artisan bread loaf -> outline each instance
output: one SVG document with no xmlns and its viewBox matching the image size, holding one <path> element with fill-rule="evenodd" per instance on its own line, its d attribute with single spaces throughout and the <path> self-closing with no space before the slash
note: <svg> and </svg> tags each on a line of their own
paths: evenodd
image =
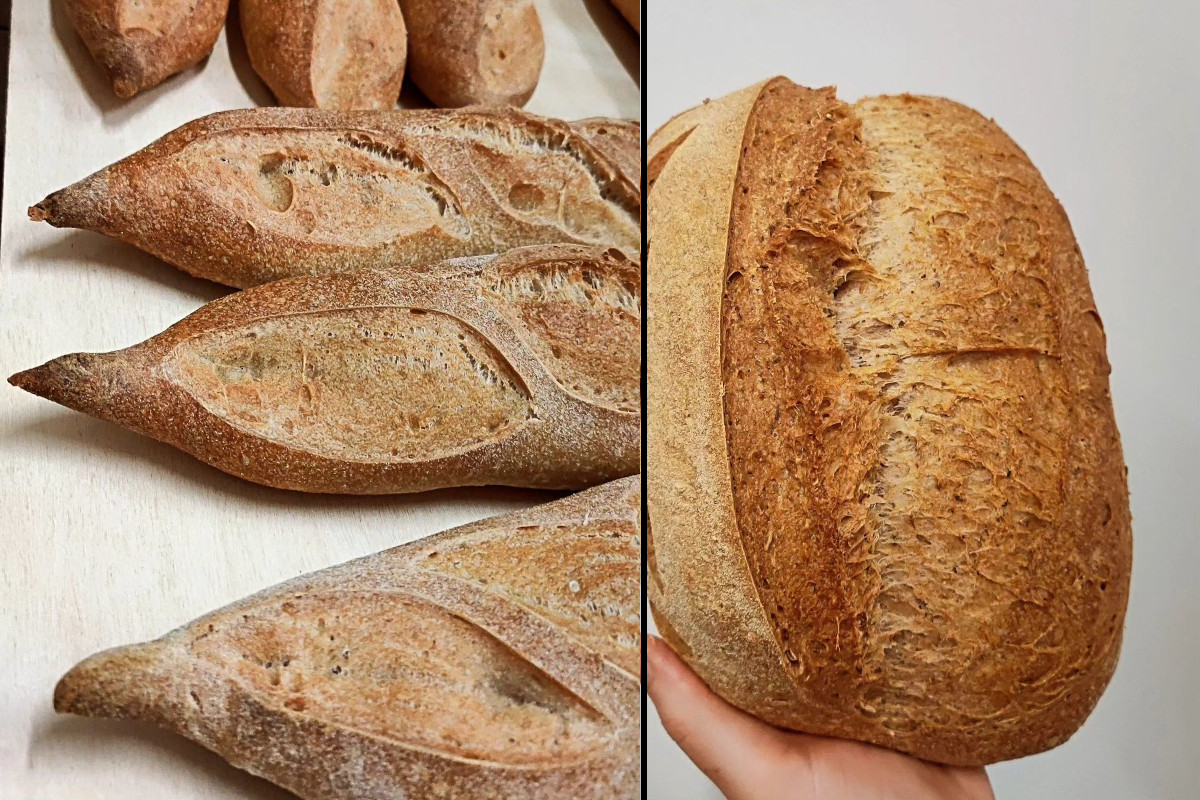
<svg viewBox="0 0 1200 800">
<path fill-rule="evenodd" d="M 30 210 L 30 218 L 57 226 L 95 230 L 126 241 L 196 276 L 243 288 L 282 278 L 369 268 L 428 264 L 448 258 L 495 253 L 519 246 L 559 242 L 615 247 L 634 259 L 640 254 L 640 187 L 567 123 L 511 110 L 340 112 L 297 109 L 265 108 L 213 114 L 184 126 L 137 153 L 47 198 Z"/>
<path fill-rule="evenodd" d="M 533 0 L 399 0 L 409 31 L 410 51 L 409 72 L 414 82 L 435 105 L 446 108 L 474 105 L 497 106 L 523 106 L 531 97 L 537 85 L 543 64 L 545 48 L 541 23 Z"/>
<path fill-rule="evenodd" d="M 63 0 L 63 9 L 94 59 L 106 72 L 117 96 L 126 99 L 199 62 L 210 54 L 225 22 L 230 0 Z"/>
<path fill-rule="evenodd" d="M 367 271 L 276 282 L 218 299 L 145 343 L 113 353 L 68 355 L 9 378 L 12 383 L 35 394 L 171 444 L 224 471 L 261 484 L 310 492 L 373 494 L 418 491 L 450 486 L 495 484 L 558 489 L 583 488 L 638 471 L 640 447 L 640 270 L 617 252 L 563 245 L 516 249 L 499 256 L 464 259 L 420 270 Z"/>
<path fill-rule="evenodd" d="M 1131 530 L 1123 459 L 1109 393 L 1105 336 L 1065 212 L 1023 152 L 992 121 L 952 101 L 906 95 L 843 103 L 832 89 L 809 90 L 779 77 L 683 113 L 654 134 L 649 145 L 648 384 L 648 592 L 662 635 L 708 684 L 735 705 L 782 727 L 870 742 L 948 764 L 980 765 L 1042 751 L 1068 739 L 1095 706 L 1117 663 L 1130 577 Z"/>
<path fill-rule="evenodd" d="M 282 105 L 347 110 L 381 110 L 395 107 L 403 79 L 407 49 L 406 28 L 397 0 L 239 0 L 241 25 L 251 63 Z"/>
<path fill-rule="evenodd" d="M 278 585 L 206 616 L 151 642 L 112 649 L 88 658 L 63 677 L 54 693 L 54 708 L 61 713 L 145 720 L 186 736 L 253 774 L 266 778 L 309 800 L 376 798 L 487 800 L 630 800 L 639 792 L 640 508 L 639 478 L 634 476 L 530 510 L 489 519 Z"/>
</svg>

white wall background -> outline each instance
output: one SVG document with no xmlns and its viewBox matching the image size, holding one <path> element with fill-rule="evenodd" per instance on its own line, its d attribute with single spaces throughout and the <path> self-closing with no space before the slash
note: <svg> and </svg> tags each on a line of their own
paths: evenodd
<svg viewBox="0 0 1200 800">
<path fill-rule="evenodd" d="M 647 132 L 681 110 L 778 73 L 809 86 L 837 85 L 843 98 L 905 91 L 951 97 L 993 117 L 1024 148 L 1064 204 L 1082 248 L 1108 336 L 1115 407 L 1129 469 L 1135 544 L 1133 583 L 1123 653 L 1115 678 L 1088 722 L 1072 740 L 1054 751 L 989 769 L 1000 799 L 1200 798 L 1200 582 L 1196 576 L 1200 548 L 1200 235 L 1200 3 L 1019 0 L 996 2 L 799 2 L 651 0 L 647 8 Z M 721 797 L 664 734 L 651 707 L 647 774 L 651 800 L 704 800 Z"/>
</svg>

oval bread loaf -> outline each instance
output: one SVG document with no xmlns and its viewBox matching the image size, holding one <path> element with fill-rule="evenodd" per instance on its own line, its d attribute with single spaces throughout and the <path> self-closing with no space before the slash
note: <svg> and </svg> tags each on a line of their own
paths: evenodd
<svg viewBox="0 0 1200 800">
<path fill-rule="evenodd" d="M 106 72 L 118 97 L 126 99 L 196 64 L 210 54 L 225 22 L 230 0 L 64 0 L 62 7 L 94 59 Z"/>
<path fill-rule="evenodd" d="M 414 82 L 435 105 L 446 109 L 472 105 L 497 106 L 522 106 L 529 100 L 537 86 L 544 58 L 544 40 L 540 20 L 533 0 L 399 0 L 409 30 L 410 52 L 409 72 Z"/>
<path fill-rule="evenodd" d="M 492 800 L 631 800 L 639 789 L 640 511 L 639 477 L 634 476 L 523 512 L 496 517 L 280 584 L 206 616 L 151 642 L 116 648 L 87 658 L 61 679 L 53 697 L 57 712 L 144 720 L 189 737 L 241 768 L 285 787 L 306 800 L 373 798 Z"/>
<path fill-rule="evenodd" d="M 347 110 L 385 110 L 396 106 L 404 75 L 407 50 L 407 33 L 397 0 L 239 0 L 241 26 L 252 65 L 282 105 Z"/>
<path fill-rule="evenodd" d="M 30 210 L 30 218 L 57 226 L 95 230 L 126 241 L 196 276 L 243 288 L 282 278 L 372 268 L 427 264 L 449 258 L 495 253 L 525 245 L 561 242 L 616 247 L 635 259 L 640 251 L 640 188 L 567 123 L 509 110 L 350 112 L 266 108 L 213 114 L 184 126 L 137 153 L 49 197 Z"/>
<path fill-rule="evenodd" d="M 711 687 L 736 705 L 782 727 L 870 742 L 948 764 L 980 765 L 1043 751 L 1068 739 L 1095 706 L 1117 663 L 1130 578 L 1131 526 L 1122 454 L 1110 398 L 1104 334 L 1069 220 L 1026 156 L 991 120 L 948 100 L 907 96 L 840 102 L 832 89 L 810 90 L 778 78 L 683 113 L 650 140 L 648 298 L 655 310 L 648 332 L 649 596 L 662 634 Z"/>
<path fill-rule="evenodd" d="M 542 246 L 442 264 L 423 271 L 371 271 L 277 282 L 218 299 L 143 344 L 112 353 L 68 355 L 9 378 L 15 385 L 56 402 L 167 442 L 226 472 L 262 484 L 299 491 L 360 494 L 411 492 L 450 486 L 498 484 L 555 489 L 581 488 L 637 472 L 639 461 L 640 300 L 638 267 L 617 252 L 570 246 Z"/>
</svg>

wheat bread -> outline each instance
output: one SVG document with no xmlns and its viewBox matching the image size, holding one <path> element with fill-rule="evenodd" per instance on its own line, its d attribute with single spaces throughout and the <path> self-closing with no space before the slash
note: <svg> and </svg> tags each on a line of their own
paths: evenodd
<svg viewBox="0 0 1200 800">
<path fill-rule="evenodd" d="M 419 270 L 366 271 L 277 282 L 218 299 L 143 344 L 111 353 L 69 355 L 10 377 L 10 382 L 30 392 L 173 445 L 226 472 L 263 485 L 310 492 L 368 494 L 411 492 L 451 486 L 496 484 L 555 489 L 580 489 L 638 471 L 640 448 L 640 269 L 615 251 L 560 245 L 515 249 L 499 256 L 457 260 Z"/>
<path fill-rule="evenodd" d="M 94 59 L 106 73 L 118 98 L 127 99 L 198 63 L 210 54 L 225 22 L 229 0 L 71 0 L 63 0 L 63 9 Z"/>
<path fill-rule="evenodd" d="M 409 31 L 409 72 L 414 82 L 435 105 L 446 109 L 472 105 L 495 106 L 522 106 L 529 100 L 537 86 L 544 60 L 545 46 L 539 17 L 533 0 L 399 0 Z"/>
<path fill-rule="evenodd" d="M 1109 393 L 1104 334 L 1067 216 L 1026 156 L 994 123 L 955 102 L 907 95 L 844 103 L 832 89 L 809 90 L 779 77 L 683 113 L 655 133 L 648 146 L 648 284 L 648 587 L 652 608 L 664 637 L 712 688 L 734 704 L 781 727 L 871 742 L 946 764 L 981 765 L 1043 751 L 1068 739 L 1094 707 L 1116 666 L 1129 587 L 1131 527 L 1123 460 Z"/>
<path fill-rule="evenodd" d="M 196 741 L 243 769 L 277 783 L 306 800 L 476 798 L 615 800 L 636 797 L 639 789 L 640 495 L 637 475 L 526 511 L 496 517 L 292 580 L 206 615 L 154 641 L 107 650 L 83 661 L 63 676 L 54 693 L 54 708 L 62 713 L 149 721 Z"/>
<path fill-rule="evenodd" d="M 450 258 L 494 253 L 521 246 L 558 242 L 616 247 L 635 259 L 640 251 L 640 187 L 567 123 L 514 110 L 347 112 L 302 109 L 264 108 L 218 113 L 187 124 L 139 152 L 49 197 L 30 209 L 30 218 L 56 226 L 96 230 L 134 245 L 194 275 L 241 288 L 283 278 L 370 268 L 428 264 Z"/>
<path fill-rule="evenodd" d="M 407 50 L 407 33 L 397 0 L 239 0 L 241 26 L 251 64 L 282 105 L 345 110 L 382 110 L 394 108 L 403 82 Z"/>
</svg>

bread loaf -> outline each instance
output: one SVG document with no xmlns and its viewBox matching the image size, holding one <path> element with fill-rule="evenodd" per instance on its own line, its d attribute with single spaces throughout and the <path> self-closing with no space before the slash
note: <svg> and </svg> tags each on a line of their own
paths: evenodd
<svg viewBox="0 0 1200 800">
<path fill-rule="evenodd" d="M 586 140 L 597 150 L 617 166 L 634 186 L 641 187 L 641 128 L 638 121 L 608 118 L 589 118 L 570 123 L 572 129 Z"/>
<path fill-rule="evenodd" d="M 399 0 L 409 31 L 410 52 L 409 71 L 414 82 L 435 105 L 446 108 L 474 105 L 497 106 L 523 106 L 531 97 L 538 83 L 544 58 L 544 40 L 540 21 L 533 0 Z"/>
<path fill-rule="evenodd" d="M 283 583 L 199 619 L 155 641 L 108 650 L 84 660 L 60 680 L 53 701 L 58 712 L 149 721 L 199 742 L 238 767 L 277 783 L 306 800 L 377 798 L 485 800 L 627 800 L 639 792 L 640 479 L 632 477 L 526 511 L 497 517 Z"/>
<path fill-rule="evenodd" d="M 649 144 L 648 385 L 648 593 L 663 636 L 710 686 L 732 703 L 780 727 L 865 741 L 955 765 L 980 765 L 1034 753 L 1062 743 L 1082 724 L 1110 679 L 1117 661 L 1130 577 L 1131 539 L 1125 472 L 1109 392 L 1104 333 L 1068 218 L 1027 157 L 992 121 L 952 101 L 904 95 L 843 103 L 832 89 L 810 90 L 778 78 L 690 110 L 657 131 Z"/>
<path fill-rule="evenodd" d="M 224 24 L 230 0 L 63 0 L 63 9 L 94 59 L 106 72 L 118 97 L 126 99 L 201 61 L 211 52 Z"/>
<path fill-rule="evenodd" d="M 450 486 L 495 484 L 560 489 L 581 488 L 636 472 L 639 464 L 640 297 L 638 268 L 618 253 L 573 246 L 541 246 L 444 264 L 421 271 L 371 271 L 277 282 L 216 300 L 143 344 L 112 353 L 68 355 L 9 378 L 13 384 L 66 406 L 118 424 L 173 445 L 226 472 L 262 484 L 301 491 L 360 494 L 411 492 Z"/>
<path fill-rule="evenodd" d="M 240 0 L 241 26 L 252 65 L 282 105 L 351 110 L 381 110 L 395 107 L 403 80 L 408 38 L 397 0 Z"/>
<path fill-rule="evenodd" d="M 266 108 L 215 114 L 185 125 L 147 148 L 43 200 L 30 210 L 30 218 L 57 226 L 95 230 L 133 244 L 197 276 L 244 288 L 280 278 L 370 268 L 427 264 L 449 258 L 493 253 L 524 245 L 561 242 L 617 247 L 633 258 L 640 252 L 640 188 L 566 123 L 507 110 L 351 112 Z"/>
</svg>

